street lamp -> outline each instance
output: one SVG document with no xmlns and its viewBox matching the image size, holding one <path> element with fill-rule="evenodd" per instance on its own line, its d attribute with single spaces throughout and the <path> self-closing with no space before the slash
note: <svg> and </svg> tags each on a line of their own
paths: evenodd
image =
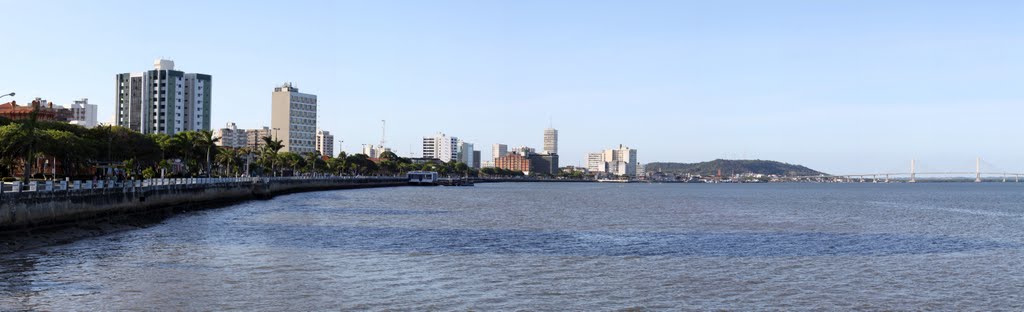
<svg viewBox="0 0 1024 312">
<path fill-rule="evenodd" d="M 277 138 L 277 131 L 281 129 L 279 128 L 272 128 L 274 131 L 274 140 L 278 139 Z"/>
<path fill-rule="evenodd" d="M 4 94 L 0 95 L 0 98 L 7 96 L 9 96 L 13 97 L 15 94 L 15 92 L 10 92 L 12 93 Z"/>
</svg>

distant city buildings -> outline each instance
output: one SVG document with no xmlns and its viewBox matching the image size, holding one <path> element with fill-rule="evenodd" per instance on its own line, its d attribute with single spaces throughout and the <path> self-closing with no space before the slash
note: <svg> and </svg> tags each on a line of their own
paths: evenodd
<svg viewBox="0 0 1024 312">
<path fill-rule="evenodd" d="M 618 176 L 625 176 L 634 177 L 638 176 L 637 166 L 639 162 L 637 160 L 637 150 L 629 148 L 620 144 L 618 148 L 605 150 L 599 153 L 589 153 L 587 156 L 587 168 L 589 172 L 602 173 Z"/>
<path fill-rule="evenodd" d="M 524 146 L 520 146 L 520 147 L 515 148 L 511 151 L 518 153 L 522 155 L 527 155 L 536 153 L 536 149 L 531 147 Z"/>
<path fill-rule="evenodd" d="M 246 130 L 237 128 L 236 124 L 232 122 L 228 122 L 224 128 L 216 129 L 213 133 L 215 137 L 220 139 L 215 144 L 219 146 L 237 148 L 245 147 L 247 143 Z"/>
<path fill-rule="evenodd" d="M 481 155 L 481 151 L 477 150 L 473 150 L 473 153 L 472 151 L 474 161 L 472 165 L 469 166 L 476 169 L 480 169 L 482 165 Z"/>
<path fill-rule="evenodd" d="M 372 144 L 364 144 L 362 148 L 362 154 L 366 155 L 370 158 L 379 158 L 383 152 L 391 152 L 391 149 L 380 146 L 375 146 Z"/>
<path fill-rule="evenodd" d="M 334 145 L 333 147 L 334 136 L 330 134 L 330 132 L 321 129 L 317 131 L 316 136 L 316 151 L 321 155 L 330 156 L 334 157 Z"/>
<path fill-rule="evenodd" d="M 88 128 L 92 128 L 98 126 L 97 114 L 98 106 L 94 104 L 89 104 L 87 98 L 83 98 L 75 101 L 69 108 L 71 112 L 71 124 L 79 125 Z"/>
<path fill-rule="evenodd" d="M 282 152 L 304 153 L 316 151 L 317 101 L 317 96 L 312 94 L 300 93 L 298 88 L 294 87 L 289 82 L 275 88 L 272 94 L 272 104 L 271 127 L 276 131 L 275 138 L 282 141 L 284 146 Z"/>
<path fill-rule="evenodd" d="M 558 138 L 558 131 L 553 128 L 549 128 L 544 130 L 544 134 L 543 151 L 544 154 L 557 154 Z"/>
<path fill-rule="evenodd" d="M 116 74 L 115 124 L 143 133 L 164 133 L 170 135 L 184 131 L 211 130 L 210 118 L 211 106 L 212 80 L 211 75 L 185 72 L 174 70 L 174 61 L 159 59 L 154 62 L 154 69 L 144 72 Z"/>
</svg>

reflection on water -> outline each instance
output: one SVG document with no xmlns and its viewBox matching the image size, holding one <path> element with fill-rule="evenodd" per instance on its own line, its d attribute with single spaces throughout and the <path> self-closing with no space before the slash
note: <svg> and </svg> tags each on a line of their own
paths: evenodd
<svg viewBox="0 0 1024 312">
<path fill-rule="evenodd" d="M 0 310 L 312 310 L 337 309 L 458 310 L 582 310 L 639 308 L 662 309 L 962 309 L 1022 309 L 1023 219 L 1024 186 L 1012 184 L 848 185 L 615 185 L 586 184 L 491 184 L 459 188 L 394 188 L 298 194 L 173 217 L 155 225 L 59 245 L 0 255 Z"/>
</svg>

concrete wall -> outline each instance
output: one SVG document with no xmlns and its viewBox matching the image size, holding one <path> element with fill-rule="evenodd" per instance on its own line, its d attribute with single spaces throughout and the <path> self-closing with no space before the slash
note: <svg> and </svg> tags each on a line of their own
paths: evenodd
<svg viewBox="0 0 1024 312">
<path fill-rule="evenodd" d="M 254 179 L 247 181 L 212 181 L 201 183 L 141 186 L 141 182 L 117 188 L 106 188 L 25 192 L 4 192 L 0 198 L 0 231 L 24 229 L 89 220 L 105 216 L 211 208 L 253 199 L 269 199 L 276 195 L 300 192 L 341 189 L 406 185 L 405 178 L 348 178 L 284 179 Z"/>
</svg>

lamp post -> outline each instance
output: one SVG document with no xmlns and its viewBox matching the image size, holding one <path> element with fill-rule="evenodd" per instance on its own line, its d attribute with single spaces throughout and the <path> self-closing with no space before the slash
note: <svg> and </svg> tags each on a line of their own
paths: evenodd
<svg viewBox="0 0 1024 312">
<path fill-rule="evenodd" d="M 0 95 L 0 98 L 7 96 L 9 96 L 13 97 L 15 94 L 15 92 L 10 92 L 12 93 L 4 94 Z"/>
<path fill-rule="evenodd" d="M 280 131 L 280 128 L 272 128 L 274 131 L 274 140 L 277 140 L 277 133 L 279 129 Z"/>
</svg>

